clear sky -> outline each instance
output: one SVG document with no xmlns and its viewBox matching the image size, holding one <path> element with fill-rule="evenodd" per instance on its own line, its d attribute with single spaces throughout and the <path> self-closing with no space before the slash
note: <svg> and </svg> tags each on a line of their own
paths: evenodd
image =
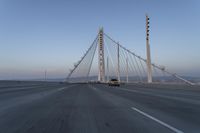
<svg viewBox="0 0 200 133">
<path fill-rule="evenodd" d="M 145 13 L 149 14 L 151 20 L 150 35 L 150 41 L 152 57 L 152 62 L 166 66 L 171 71 L 182 75 L 193 76 L 200 76 L 200 15 L 200 0 L 0 0 L 0 79 L 21 79 L 42 78 L 44 74 L 45 69 L 47 69 L 49 78 L 67 77 L 69 68 L 78 60 L 91 44 L 97 34 L 99 27 L 103 26 L 106 33 L 126 47 L 145 58 Z"/>
</svg>

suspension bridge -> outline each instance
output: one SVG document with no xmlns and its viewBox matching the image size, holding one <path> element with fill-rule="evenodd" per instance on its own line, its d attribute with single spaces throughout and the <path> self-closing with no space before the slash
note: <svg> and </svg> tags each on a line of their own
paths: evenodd
<svg viewBox="0 0 200 133">
<path fill-rule="evenodd" d="M 100 28 L 98 34 L 89 48 L 86 52 L 77 63 L 74 64 L 74 68 L 70 69 L 69 75 L 67 77 L 67 82 L 99 82 L 104 83 L 108 82 L 110 78 L 117 78 L 119 82 L 126 83 L 134 83 L 138 82 L 143 83 L 185 83 L 192 85 L 195 84 L 190 81 L 183 78 L 179 75 L 171 72 L 167 70 L 165 66 L 155 64 L 151 62 L 151 57 L 149 39 L 149 18 L 146 14 L 146 59 L 138 55 L 130 50 L 126 48 L 118 42 L 116 41 L 104 32 L 103 28 Z"/>
<path fill-rule="evenodd" d="M 199 86 L 183 78 L 177 74 L 168 71 L 165 67 L 152 63 L 151 58 L 149 39 L 149 17 L 146 15 L 146 58 L 141 57 L 134 52 L 126 48 L 120 43 L 116 41 L 104 32 L 103 28 L 100 29 L 92 44 L 79 61 L 74 64 L 74 68 L 71 69 L 67 78 L 67 82 L 54 82 L 40 81 L 36 82 L 32 81 L 0 81 L 0 128 L 2 133 L 92 133 L 155 133 L 159 132 L 166 133 L 199 133 L 200 129 L 200 95 Z M 123 84 L 119 87 L 108 86 L 106 83 L 112 78 L 116 78 Z M 162 83 L 177 83 L 175 84 L 160 84 Z M 95 82 L 90 84 L 87 82 Z M 46 80 L 46 71 L 45 78 Z"/>
</svg>

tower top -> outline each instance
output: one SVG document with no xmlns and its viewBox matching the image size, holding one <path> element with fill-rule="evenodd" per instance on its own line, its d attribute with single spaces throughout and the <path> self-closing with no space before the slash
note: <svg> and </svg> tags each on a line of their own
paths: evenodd
<svg viewBox="0 0 200 133">
<path fill-rule="evenodd" d="M 103 27 L 100 27 L 99 30 L 99 32 L 103 32 Z"/>
</svg>

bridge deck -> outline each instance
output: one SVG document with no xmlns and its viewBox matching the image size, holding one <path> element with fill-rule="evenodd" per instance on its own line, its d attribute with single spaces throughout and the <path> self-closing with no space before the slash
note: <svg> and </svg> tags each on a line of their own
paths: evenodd
<svg viewBox="0 0 200 133">
<path fill-rule="evenodd" d="M 0 83 L 0 132 L 5 133 L 75 133 L 112 133 L 131 133 L 135 132 L 140 133 L 151 133 L 160 132 L 164 133 L 177 132 L 200 132 L 199 122 L 200 124 L 200 90 L 196 87 L 191 88 L 188 86 L 182 89 L 181 87 L 177 88 L 172 86 L 168 87 L 163 87 L 158 85 L 149 87 L 142 85 L 138 85 L 134 84 L 130 85 L 123 85 L 119 87 L 111 87 L 101 84 L 80 84 L 34 83 L 17 83 L 12 85 L 12 83 Z"/>
</svg>

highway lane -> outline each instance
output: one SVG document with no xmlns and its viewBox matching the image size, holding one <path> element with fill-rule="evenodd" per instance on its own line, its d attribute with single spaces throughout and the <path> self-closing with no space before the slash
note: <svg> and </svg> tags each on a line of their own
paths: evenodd
<svg viewBox="0 0 200 133">
<path fill-rule="evenodd" d="M 32 86 L 36 86 L 44 84 L 44 82 L 34 81 L 35 82 L 31 81 L 0 81 L 0 90 L 3 89 L 12 88 L 13 89 L 19 87 L 27 87 L 25 86 L 29 87 Z"/>
<path fill-rule="evenodd" d="M 185 99 L 188 98 L 186 99 L 191 99 L 195 100 L 200 101 L 200 94 L 199 96 L 200 90 L 200 86 L 196 86 L 180 85 L 158 85 L 154 84 L 156 85 L 136 85 L 135 84 L 133 89 L 132 87 L 133 85 L 126 85 L 126 88 L 132 88 L 132 89 L 141 91 L 142 89 L 145 92 L 155 92 L 155 90 L 157 95 L 158 93 L 162 95 L 166 95 L 174 97 L 181 97 Z"/>
<path fill-rule="evenodd" d="M 186 132 L 196 132 L 198 133 L 200 130 L 199 126 L 200 120 L 200 106 L 199 102 L 196 98 L 197 96 L 200 97 L 200 92 L 196 90 L 190 90 L 192 91 L 186 90 L 190 92 L 189 96 L 186 92 L 183 96 L 182 94 L 183 89 L 171 89 L 173 88 L 163 90 L 155 89 L 151 89 L 143 87 L 137 88 L 139 87 L 131 86 L 113 87 L 101 86 L 97 86 L 101 88 L 101 92 L 103 90 L 110 93 L 129 100 L 134 104 L 133 106 L 142 110 L 143 110 L 149 114 L 169 123 L 170 123 L 179 129 L 181 129 Z M 190 100 L 194 98 L 195 96 L 195 100 Z M 194 95 L 190 95 L 192 94 L 190 93 L 194 93 Z M 173 94 L 176 93 L 176 95 Z"/>
<path fill-rule="evenodd" d="M 176 96 L 172 95 L 173 91 L 167 89 L 161 93 L 155 89 L 151 88 L 150 92 L 147 91 L 145 87 L 141 89 L 137 86 L 132 85 L 117 87 L 110 87 L 106 85 L 96 84 L 47 84 L 45 85 L 33 86 L 27 89 L 23 89 L 18 91 L 9 91 L 5 93 L 0 93 L 0 132 L 5 133 L 80 133 L 128 133 L 154 133 L 158 132 L 167 133 L 181 132 L 190 133 L 198 133 L 200 129 L 199 125 L 200 121 L 200 107 L 198 103 L 191 104 L 192 101 L 186 102 L 190 98 L 186 97 L 186 101 L 177 99 L 171 97 L 176 97 L 185 98 L 181 94 Z M 195 97 L 194 101 L 199 101 Z M 179 90 L 175 92 L 179 94 Z M 199 95 L 196 92 L 195 95 Z"/>
</svg>

